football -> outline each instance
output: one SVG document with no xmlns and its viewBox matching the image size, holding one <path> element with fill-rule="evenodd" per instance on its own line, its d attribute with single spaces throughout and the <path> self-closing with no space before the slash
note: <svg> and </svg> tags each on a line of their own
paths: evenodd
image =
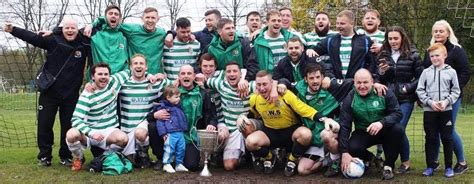
<svg viewBox="0 0 474 184">
<path fill-rule="evenodd" d="M 364 162 L 362 160 L 358 158 L 354 158 L 352 162 L 349 165 L 346 171 L 341 173 L 347 178 L 353 178 L 351 179 L 359 178 L 364 174 L 365 168 Z"/>
</svg>

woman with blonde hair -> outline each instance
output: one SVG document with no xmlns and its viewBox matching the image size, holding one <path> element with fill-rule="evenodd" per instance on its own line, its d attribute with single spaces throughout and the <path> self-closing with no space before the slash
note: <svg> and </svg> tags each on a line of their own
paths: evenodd
<svg viewBox="0 0 474 184">
<path fill-rule="evenodd" d="M 435 43 L 442 43 L 446 47 L 448 54 L 445 63 L 449 65 L 455 69 L 457 74 L 458 79 L 461 90 L 461 94 L 457 101 L 453 104 L 452 111 L 453 136 L 454 146 L 454 152 L 457 158 L 457 162 L 454 168 L 454 174 L 460 174 L 464 172 L 468 169 L 467 163 L 464 157 L 463 146 L 461 138 L 454 128 L 458 111 L 461 105 L 462 96 L 464 87 L 468 82 L 470 78 L 470 68 L 465 50 L 461 46 L 458 42 L 453 30 L 449 23 L 445 20 L 440 20 L 435 22 L 432 28 L 432 38 L 429 45 L 433 45 Z M 425 69 L 431 65 L 431 61 L 427 52 L 425 55 L 424 63 Z M 440 143 L 439 138 L 436 144 L 439 151 Z M 435 158 L 439 158 L 437 154 Z M 437 163 L 439 167 L 439 163 L 437 162 Z"/>
</svg>

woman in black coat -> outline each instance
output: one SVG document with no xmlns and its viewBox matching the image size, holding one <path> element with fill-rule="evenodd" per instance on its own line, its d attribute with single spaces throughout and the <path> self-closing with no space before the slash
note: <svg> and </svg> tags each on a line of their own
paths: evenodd
<svg viewBox="0 0 474 184">
<path fill-rule="evenodd" d="M 399 26 L 394 26 L 387 29 L 385 35 L 385 39 L 379 56 L 377 60 L 379 69 L 378 73 L 380 82 L 385 85 L 394 92 L 398 100 L 403 116 L 400 122 L 406 129 L 407 125 L 414 107 L 414 103 L 417 99 L 415 91 L 417 87 L 418 80 L 423 70 L 422 62 L 416 49 L 411 43 L 403 28 Z M 409 153 L 410 153 L 408 137 L 406 135 L 402 141 L 402 146 L 400 154 L 402 163 L 399 169 L 399 173 L 404 173 L 410 169 Z"/>
</svg>

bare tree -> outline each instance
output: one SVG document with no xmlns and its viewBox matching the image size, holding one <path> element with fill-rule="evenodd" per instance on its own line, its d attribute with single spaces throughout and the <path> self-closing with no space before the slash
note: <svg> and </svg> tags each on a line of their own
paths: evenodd
<svg viewBox="0 0 474 184">
<path fill-rule="evenodd" d="M 124 20 L 129 17 L 139 14 L 139 11 L 136 11 L 136 6 L 138 5 L 139 1 L 140 0 L 108 0 L 109 2 L 109 4 L 114 4 L 120 7 L 121 9 L 122 15 L 122 19 Z"/>
<path fill-rule="evenodd" d="M 58 20 L 56 24 L 56 26 L 60 26 L 59 25 L 62 21 L 64 17 L 64 14 L 65 16 L 69 5 L 70 0 L 62 0 L 59 2 L 61 2 L 59 10 L 59 12 L 57 20 Z"/>
<path fill-rule="evenodd" d="M 106 9 L 101 6 L 103 5 L 102 0 L 83 0 L 83 7 L 84 5 L 87 12 L 82 14 L 81 9 L 82 8 L 78 8 L 78 11 L 79 9 L 81 15 L 86 22 L 91 22 L 101 15 L 101 10 L 104 9 Z"/>
<path fill-rule="evenodd" d="M 244 14 L 245 7 L 247 7 L 253 4 L 245 0 L 230 0 L 230 2 L 227 0 L 218 0 L 219 4 L 226 10 L 223 13 L 225 17 L 228 17 L 232 19 L 235 25 L 236 23 L 242 18 L 246 16 L 246 14 Z"/>
<path fill-rule="evenodd" d="M 168 8 L 170 14 L 171 26 L 171 30 L 173 30 L 175 29 L 175 25 L 178 15 L 180 12 L 184 4 L 186 4 L 186 0 L 184 0 L 182 3 L 181 0 L 166 0 L 166 5 Z"/>
<path fill-rule="evenodd" d="M 91 22 L 103 14 L 107 6 L 112 5 L 116 5 L 121 8 L 122 18 L 124 21 L 125 19 L 133 16 L 139 14 L 139 11 L 136 11 L 136 7 L 137 7 L 140 1 L 141 0 L 82 0 L 81 5 L 79 6 L 84 6 L 86 10 L 86 12 L 82 12 L 80 8 L 79 10 L 80 14 L 83 19 L 87 22 Z"/>
</svg>

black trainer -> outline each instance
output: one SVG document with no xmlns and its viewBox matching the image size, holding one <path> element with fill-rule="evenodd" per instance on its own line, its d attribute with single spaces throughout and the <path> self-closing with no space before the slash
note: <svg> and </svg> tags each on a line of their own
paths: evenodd
<svg viewBox="0 0 474 184">
<path fill-rule="evenodd" d="M 459 163 L 456 163 L 456 164 L 453 170 L 454 170 L 454 174 L 461 174 L 468 170 L 468 166 L 467 163 L 463 165 Z"/>
<path fill-rule="evenodd" d="M 39 162 L 38 165 L 47 167 L 50 166 L 51 166 L 51 158 L 44 157 L 40 159 L 39 158 Z"/>
<path fill-rule="evenodd" d="M 277 158 L 275 154 L 273 154 L 271 159 L 267 160 L 266 159 L 263 163 L 264 171 L 265 174 L 270 174 L 274 172 L 274 168 L 276 161 Z"/>
<path fill-rule="evenodd" d="M 255 158 L 254 156 L 253 161 L 254 162 L 252 162 L 255 173 L 257 173 L 258 174 L 263 172 L 264 170 L 264 159 L 260 158 Z"/>
<path fill-rule="evenodd" d="M 407 166 L 403 164 L 401 164 L 398 170 L 399 175 L 400 174 L 404 174 L 411 170 L 411 167 L 409 166 Z"/>
<path fill-rule="evenodd" d="M 163 166 L 163 164 L 161 160 L 157 160 L 154 166 L 153 165 L 153 170 L 158 171 L 162 170 Z"/>
<path fill-rule="evenodd" d="M 296 163 L 292 161 L 288 161 L 285 168 L 284 173 L 284 175 L 290 177 L 296 174 Z"/>
<path fill-rule="evenodd" d="M 72 159 L 68 158 L 61 158 L 60 160 L 60 164 L 66 166 L 70 167 L 71 165 L 72 167 Z"/>
<path fill-rule="evenodd" d="M 137 168 L 146 168 L 151 167 L 151 160 L 148 154 L 149 153 L 147 153 L 143 151 L 137 151 L 136 155 L 135 162 Z"/>
</svg>

